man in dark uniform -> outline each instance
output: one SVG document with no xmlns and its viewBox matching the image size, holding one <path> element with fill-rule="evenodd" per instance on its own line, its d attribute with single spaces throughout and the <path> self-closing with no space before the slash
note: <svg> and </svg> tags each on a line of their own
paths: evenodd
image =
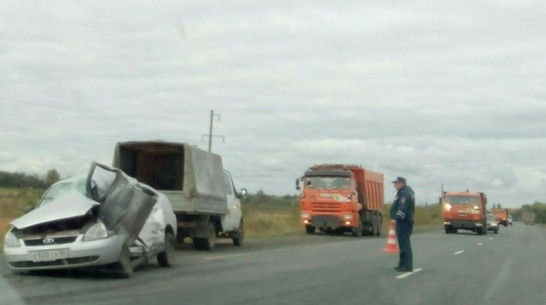
<svg viewBox="0 0 546 305">
<path fill-rule="evenodd" d="M 393 181 L 394 186 L 397 191 L 397 194 L 391 207 L 390 214 L 391 219 L 396 222 L 396 233 L 400 250 L 400 258 L 398 266 L 394 270 L 401 272 L 413 272 L 413 261 L 410 237 L 412 232 L 414 222 L 415 198 L 412 188 L 406 185 L 406 179 L 402 177 L 398 177 Z"/>
</svg>

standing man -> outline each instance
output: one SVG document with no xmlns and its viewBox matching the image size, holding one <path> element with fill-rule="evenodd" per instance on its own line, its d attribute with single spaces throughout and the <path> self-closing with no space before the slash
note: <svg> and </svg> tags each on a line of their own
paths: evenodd
<svg viewBox="0 0 546 305">
<path fill-rule="evenodd" d="M 412 188 L 406 185 L 406 179 L 402 177 L 398 177 L 393 181 L 394 186 L 397 191 L 397 194 L 391 207 L 390 214 L 392 221 L 396 221 L 396 233 L 400 250 L 400 258 L 398 266 L 394 270 L 401 272 L 413 272 L 413 261 L 410 237 L 412 232 L 414 221 L 415 197 Z"/>
</svg>

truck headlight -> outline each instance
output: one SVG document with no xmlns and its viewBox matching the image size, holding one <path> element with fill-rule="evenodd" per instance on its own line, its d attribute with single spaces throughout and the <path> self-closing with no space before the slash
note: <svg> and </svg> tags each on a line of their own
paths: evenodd
<svg viewBox="0 0 546 305">
<path fill-rule="evenodd" d="M 99 221 L 94 224 L 88 228 L 83 237 L 83 241 L 90 241 L 102 239 L 109 237 L 111 235 L 108 231 L 105 225 L 100 221 Z"/>
<path fill-rule="evenodd" d="M 4 243 L 5 247 L 20 247 L 21 245 L 18 238 L 15 235 L 15 234 L 10 231 L 8 232 L 7 232 L 4 239 Z"/>
<path fill-rule="evenodd" d="M 444 205 L 445 212 L 446 211 L 450 211 L 452 207 L 451 204 L 447 203 Z"/>
<path fill-rule="evenodd" d="M 353 217 L 353 215 L 351 214 L 347 214 L 342 217 L 347 220 L 349 219 L 352 219 Z"/>
<path fill-rule="evenodd" d="M 301 217 L 304 218 L 310 218 L 310 214 L 308 213 L 301 213 Z"/>
</svg>

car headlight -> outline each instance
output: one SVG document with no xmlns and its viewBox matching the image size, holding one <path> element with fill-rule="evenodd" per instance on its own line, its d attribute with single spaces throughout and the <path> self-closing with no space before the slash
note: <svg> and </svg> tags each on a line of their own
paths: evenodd
<svg viewBox="0 0 546 305">
<path fill-rule="evenodd" d="M 94 224 L 88 228 L 83 237 L 83 241 L 90 241 L 102 239 L 109 237 L 110 235 L 105 225 L 100 221 L 99 221 Z"/>
<path fill-rule="evenodd" d="M 8 232 L 7 232 L 4 239 L 4 243 L 5 247 L 20 247 L 21 245 L 18 238 L 15 235 L 15 234 L 10 231 Z"/>
</svg>

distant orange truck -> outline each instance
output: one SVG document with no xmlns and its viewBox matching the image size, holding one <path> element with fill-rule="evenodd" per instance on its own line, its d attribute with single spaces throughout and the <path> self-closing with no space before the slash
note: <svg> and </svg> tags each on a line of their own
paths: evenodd
<svg viewBox="0 0 546 305">
<path fill-rule="evenodd" d="M 444 224 L 445 232 L 446 234 L 457 233 L 460 229 L 473 231 L 479 235 L 483 235 L 487 234 L 487 228 L 486 211 L 487 199 L 485 194 L 481 192 L 469 192 L 468 190 L 464 192 L 444 192 L 440 199 L 443 206 Z"/>
<path fill-rule="evenodd" d="M 301 210 L 301 223 L 305 226 L 307 234 L 314 234 L 316 230 L 326 233 L 341 233 L 350 232 L 353 236 L 370 235 L 380 236 L 383 219 L 381 211 L 384 205 L 384 195 L 383 174 L 368 170 L 356 165 L 338 164 L 324 164 L 311 166 L 301 178 L 296 180 L 296 189 L 301 190 L 300 206 Z"/>
<path fill-rule="evenodd" d="M 509 212 L 508 214 L 508 209 L 504 209 L 499 206 L 499 207 L 491 209 L 490 208 L 490 213 L 494 215 L 498 223 L 504 225 L 504 226 L 508 226 L 508 218 Z"/>
</svg>

